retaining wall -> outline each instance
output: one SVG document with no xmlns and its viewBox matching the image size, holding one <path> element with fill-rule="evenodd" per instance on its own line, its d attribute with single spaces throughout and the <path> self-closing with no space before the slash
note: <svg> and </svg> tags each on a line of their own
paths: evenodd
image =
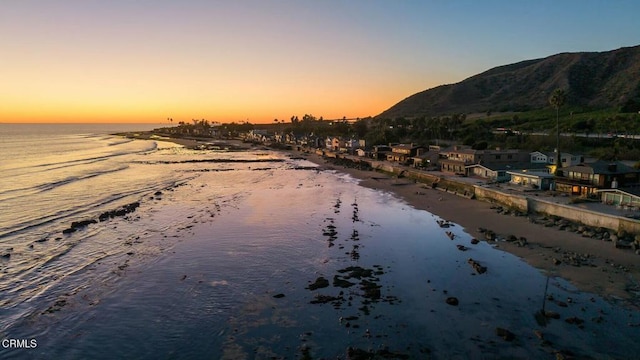
<svg viewBox="0 0 640 360">
<path fill-rule="evenodd" d="M 640 234 L 640 221 L 614 215 L 607 214 L 549 201 L 520 195 L 506 193 L 493 189 L 458 181 L 454 178 L 446 178 L 418 170 L 409 169 L 395 165 L 389 162 L 363 158 L 355 159 L 349 156 L 341 156 L 326 150 L 323 155 L 333 157 L 337 156 L 368 163 L 374 169 L 397 175 L 401 174 L 407 177 L 412 178 L 436 188 L 468 197 L 474 197 L 480 200 L 493 202 L 528 213 L 539 213 L 556 216 L 581 223 L 588 226 L 599 227 L 636 234 Z"/>
<path fill-rule="evenodd" d="M 495 189 L 491 189 L 480 186 L 474 185 L 474 194 L 477 199 L 488 201 L 496 202 L 509 207 L 514 208 L 520 211 L 525 212 L 529 212 L 529 208 L 527 198 L 523 196 L 519 195 L 510 194 L 499 191 Z"/>
</svg>

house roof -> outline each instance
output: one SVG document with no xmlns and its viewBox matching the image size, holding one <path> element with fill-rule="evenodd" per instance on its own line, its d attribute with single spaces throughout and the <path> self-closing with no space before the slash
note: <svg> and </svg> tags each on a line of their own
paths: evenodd
<svg viewBox="0 0 640 360">
<path fill-rule="evenodd" d="M 525 169 L 529 170 L 540 169 L 544 169 L 547 167 L 543 164 L 537 164 L 526 162 L 519 163 L 482 163 L 474 164 L 466 166 L 467 168 L 478 167 L 482 167 L 492 171 L 513 170 L 523 170 Z"/>
<path fill-rule="evenodd" d="M 611 162 L 600 160 L 590 163 L 583 163 L 576 165 L 567 167 L 562 169 L 564 171 L 571 171 L 580 173 L 595 174 L 623 174 L 628 173 L 639 172 L 639 170 L 635 169 L 624 164 L 618 161 Z M 615 165 L 615 168 L 611 167 Z"/>
<path fill-rule="evenodd" d="M 533 171 L 523 170 L 510 170 L 512 171 L 507 171 L 507 174 L 524 176 L 525 177 L 529 177 L 548 178 L 554 178 L 554 175 L 550 173 L 546 172 L 531 170 Z"/>
<path fill-rule="evenodd" d="M 394 149 L 403 149 L 410 150 L 420 148 L 423 146 L 420 146 L 412 144 L 398 144 L 396 145 L 392 145 L 391 148 Z"/>
<path fill-rule="evenodd" d="M 640 197 L 640 188 L 638 187 L 629 187 L 625 188 L 607 189 L 599 189 L 596 191 L 600 193 L 605 192 L 611 192 L 622 193 L 635 197 Z"/>
</svg>

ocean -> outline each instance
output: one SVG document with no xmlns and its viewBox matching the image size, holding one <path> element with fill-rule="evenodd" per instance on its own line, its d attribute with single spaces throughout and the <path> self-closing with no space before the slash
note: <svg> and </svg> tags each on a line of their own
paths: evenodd
<svg viewBox="0 0 640 360">
<path fill-rule="evenodd" d="M 578 290 L 562 279 L 547 277 L 521 260 L 484 242 L 472 246 L 470 236 L 458 225 L 442 228 L 436 215 L 415 209 L 391 194 L 361 187 L 357 180 L 339 172 L 322 169 L 296 154 L 259 148 L 242 151 L 216 150 L 189 150 L 161 140 L 129 140 L 109 133 L 150 129 L 140 125 L 0 125 L 0 333 L 3 339 L 0 358 L 16 358 L 262 359 L 479 358 L 550 358 L 556 353 L 592 358 L 629 358 L 637 355 L 640 318 L 637 310 Z M 546 307 L 562 317 L 540 325 L 534 315 L 541 307 L 548 279 L 548 295 L 561 301 L 546 301 Z M 488 271 L 477 272 L 472 263 L 478 263 Z"/>
</svg>

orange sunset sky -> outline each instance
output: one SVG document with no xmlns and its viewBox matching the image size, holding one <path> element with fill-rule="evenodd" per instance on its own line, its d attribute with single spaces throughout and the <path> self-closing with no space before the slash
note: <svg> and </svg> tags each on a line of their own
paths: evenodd
<svg viewBox="0 0 640 360">
<path fill-rule="evenodd" d="M 640 43 L 639 2 L 582 0 L 520 2 L 491 0 L 429 1 L 336 1 L 273 1 L 253 0 L 223 1 L 25 0 L 0 3 L 0 122 L 160 122 L 200 119 L 223 122 L 265 122 L 310 114 L 331 118 L 375 116 L 409 95 L 441 84 L 454 83 L 495 66 L 571 51 L 604 51 Z"/>
</svg>

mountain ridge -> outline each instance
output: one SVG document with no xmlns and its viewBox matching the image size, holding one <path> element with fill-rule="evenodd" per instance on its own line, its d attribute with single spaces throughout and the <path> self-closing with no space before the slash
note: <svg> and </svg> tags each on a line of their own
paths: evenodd
<svg viewBox="0 0 640 360">
<path fill-rule="evenodd" d="M 435 116 L 459 113 L 474 113 L 535 110 L 550 106 L 547 99 L 555 89 L 561 88 L 566 90 L 568 94 L 567 104 L 588 108 L 598 108 L 619 107 L 622 112 L 633 112 L 640 111 L 640 45 L 601 52 L 565 52 L 543 58 L 527 60 L 492 68 L 454 84 L 441 85 L 413 94 L 376 116 L 381 118 Z"/>
</svg>

